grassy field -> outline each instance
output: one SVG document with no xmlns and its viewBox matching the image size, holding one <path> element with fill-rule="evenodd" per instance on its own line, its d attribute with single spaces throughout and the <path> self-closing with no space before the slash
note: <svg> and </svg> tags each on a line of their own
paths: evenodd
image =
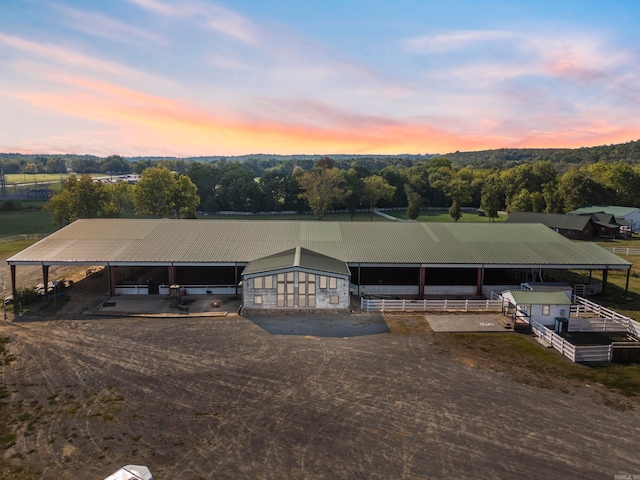
<svg viewBox="0 0 640 480">
<path fill-rule="evenodd" d="M 5 174 L 5 178 L 7 185 L 14 185 L 38 183 L 54 183 L 66 180 L 71 174 L 57 174 L 39 173 L 34 175 L 32 174 Z M 94 174 L 89 174 L 91 178 L 109 176 L 103 173 L 92 173 Z"/>
<path fill-rule="evenodd" d="M 595 386 L 601 385 L 608 391 L 620 394 L 633 402 L 603 392 L 602 402 L 616 408 L 624 409 L 636 407 L 640 396 L 640 364 L 621 365 L 617 364 L 601 364 L 589 366 L 570 362 L 555 350 L 542 348 L 531 336 L 510 334 L 462 333 L 436 335 L 436 343 L 453 356 L 472 367 L 487 368 L 491 370 L 507 372 L 520 382 L 533 384 L 545 388 L 556 388 L 563 390 L 570 386 L 578 386 L 587 384 Z"/>
<path fill-rule="evenodd" d="M 415 221 L 422 222 L 454 222 L 453 219 L 446 210 L 428 210 L 422 209 L 419 216 Z M 480 216 L 474 212 L 464 212 L 463 210 L 462 217 L 457 221 L 461 223 L 467 223 L 490 222 L 491 218 L 484 216 Z M 405 211 L 390 211 L 385 213 L 407 221 L 408 219 Z M 508 216 L 502 215 L 493 220 L 499 222 L 504 222 Z"/>
<path fill-rule="evenodd" d="M 52 233 L 55 229 L 53 218 L 50 212 L 41 208 L 42 202 L 32 202 L 40 204 L 40 208 L 35 208 L 12 212 L 0 212 L 0 237 L 4 237 L 23 234 L 46 233 Z M 27 203 L 23 201 L 23 206 Z"/>
</svg>

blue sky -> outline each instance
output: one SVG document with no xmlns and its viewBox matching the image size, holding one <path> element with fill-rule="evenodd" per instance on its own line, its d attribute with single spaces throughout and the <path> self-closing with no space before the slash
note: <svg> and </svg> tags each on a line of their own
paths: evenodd
<svg viewBox="0 0 640 480">
<path fill-rule="evenodd" d="M 433 1 L 425 0 L 313 2 L 292 1 L 124 0 L 92 1 L 2 0 L 0 8 L 0 151 L 30 153 L 89 153 L 99 155 L 233 155 L 255 153 L 438 153 L 508 147 L 576 147 L 625 142 L 640 139 L 640 3 L 629 1 Z"/>
</svg>

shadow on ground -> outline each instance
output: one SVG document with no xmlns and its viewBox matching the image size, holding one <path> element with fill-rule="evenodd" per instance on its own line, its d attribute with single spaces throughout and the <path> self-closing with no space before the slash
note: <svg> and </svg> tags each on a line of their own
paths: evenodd
<svg viewBox="0 0 640 480">
<path fill-rule="evenodd" d="M 389 332 L 389 328 L 382 316 L 337 315 L 333 314 L 318 314 L 301 317 L 294 317 L 282 316 L 278 317 L 260 316 L 245 317 L 267 332 L 274 335 L 294 335 L 344 338 L 380 334 Z"/>
</svg>

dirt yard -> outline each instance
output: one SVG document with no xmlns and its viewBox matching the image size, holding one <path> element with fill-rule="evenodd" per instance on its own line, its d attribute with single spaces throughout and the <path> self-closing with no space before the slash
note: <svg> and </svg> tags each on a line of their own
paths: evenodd
<svg viewBox="0 0 640 480">
<path fill-rule="evenodd" d="M 587 387 L 564 392 L 515 382 L 510 375 L 469 366 L 456 360 L 419 317 L 371 318 L 352 317 L 351 336 L 338 336 L 314 324 L 314 336 L 299 330 L 283 336 L 256 322 L 240 317 L 180 319 L 80 318 L 75 319 L 24 321 L 0 325 L 0 337 L 9 337 L 8 350 L 16 359 L 1 367 L 9 425 L 15 435 L 3 438 L 2 458 L 26 469 L 12 476 L 6 468 L 0 478 L 103 478 L 128 462 L 149 466 L 156 480 L 182 479 L 489 478 L 611 478 L 615 475 L 640 475 L 637 441 L 640 431 L 640 417 L 636 410 L 621 411 L 600 404 Z M 388 323 L 387 333 L 368 334 L 371 323 Z"/>
</svg>

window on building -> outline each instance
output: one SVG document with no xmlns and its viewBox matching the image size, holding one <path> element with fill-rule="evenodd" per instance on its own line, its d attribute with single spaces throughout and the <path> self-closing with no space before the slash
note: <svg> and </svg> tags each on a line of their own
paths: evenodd
<svg viewBox="0 0 640 480">
<path fill-rule="evenodd" d="M 319 288 L 322 289 L 326 289 L 327 287 L 327 277 L 322 275 L 320 276 L 319 277 Z"/>
<path fill-rule="evenodd" d="M 339 296 L 337 295 L 331 295 L 330 298 L 330 304 L 335 305 L 335 304 L 339 304 Z"/>
<path fill-rule="evenodd" d="M 329 289 L 337 289 L 337 278 L 333 277 L 329 277 Z"/>
<path fill-rule="evenodd" d="M 264 277 L 264 288 L 267 289 L 273 289 L 273 276 L 271 275 Z"/>
<path fill-rule="evenodd" d="M 295 307 L 295 272 L 288 272 L 277 275 L 277 307 Z"/>
<path fill-rule="evenodd" d="M 256 305 L 261 305 L 263 302 L 262 296 L 260 295 L 254 295 L 254 298 L 253 303 Z"/>
<path fill-rule="evenodd" d="M 264 278 L 262 277 L 255 277 L 254 280 L 254 288 L 256 289 L 260 289 L 264 288 Z"/>
<path fill-rule="evenodd" d="M 545 315 L 549 315 L 550 313 L 550 305 L 543 305 L 542 308 L 542 314 Z"/>
</svg>

